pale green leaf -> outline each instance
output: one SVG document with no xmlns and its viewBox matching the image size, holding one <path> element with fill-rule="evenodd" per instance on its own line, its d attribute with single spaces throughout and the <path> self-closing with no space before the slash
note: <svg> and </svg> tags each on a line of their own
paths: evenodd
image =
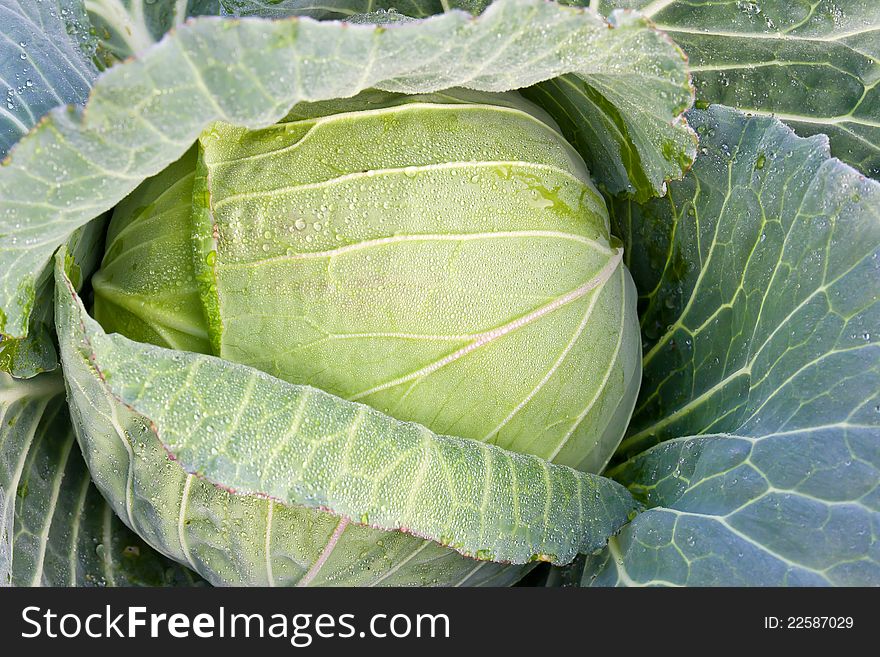
<svg viewBox="0 0 880 657">
<path fill-rule="evenodd" d="M 96 421 L 84 415 L 90 389 L 100 389 L 111 406 L 111 420 L 123 408 L 142 416 L 159 442 L 152 455 L 131 458 L 124 490 L 109 497 L 123 503 L 131 526 L 150 519 L 135 520 L 129 492 L 143 486 L 156 496 L 164 487 L 161 480 L 134 481 L 136 460 L 167 462 L 166 451 L 179 463 L 168 476 L 177 484 L 184 471 L 253 502 L 278 501 L 294 513 L 297 507 L 331 511 L 342 520 L 387 530 L 399 530 L 439 542 L 476 559 L 520 564 L 539 559 L 562 564 L 604 545 L 635 508 L 624 488 L 607 479 L 549 463 L 539 458 L 456 437 L 438 435 L 417 424 L 397 420 L 363 405 L 345 401 L 315 388 L 290 384 L 251 368 L 212 357 L 136 343 L 118 335 L 107 336 L 85 312 L 63 275 L 60 256 L 56 271 L 56 311 L 67 383 L 84 389 L 81 395 L 74 394 L 81 440 L 93 443 L 99 439 L 84 425 Z M 214 582 L 218 572 L 193 566 Z M 254 535 L 246 531 L 236 542 L 255 540 Z M 296 527 L 280 525 L 289 537 Z M 164 548 L 168 537 L 155 537 Z M 97 473 L 106 473 L 107 467 L 92 468 Z M 311 533 L 300 528 L 301 540 Z M 229 540 L 221 533 L 214 540 Z M 184 530 L 178 526 L 175 541 Z"/>
<path fill-rule="evenodd" d="M 17 337 L 24 336 L 37 282 L 52 252 L 72 230 L 115 204 L 141 181 L 179 157 L 207 124 L 216 119 L 256 127 L 277 122 L 296 101 L 348 96 L 370 86 L 411 93 L 459 86 L 487 90 L 519 88 L 572 71 L 609 80 L 619 77 L 626 86 L 639 79 L 640 103 L 656 108 L 667 106 L 670 120 L 685 101 L 687 84 L 683 61 L 674 47 L 636 18 L 624 20 L 613 30 L 591 13 L 534 0 L 501 0 L 477 18 L 455 11 L 428 19 L 385 26 L 352 25 L 296 19 L 282 21 L 194 19 L 136 59 L 107 70 L 96 83 L 87 111 L 59 110 L 16 146 L 12 159 L 0 171 L 0 236 L 16 235 L 0 248 L 0 330 Z M 522 30 L 524 24 L 541 26 L 541 30 Z"/>
<path fill-rule="evenodd" d="M 18 378 L 28 378 L 40 373 L 54 370 L 58 365 L 58 358 L 55 346 L 54 331 L 53 278 L 46 269 L 37 283 L 35 295 L 35 308 L 30 317 L 28 333 L 24 339 L 0 335 L 0 372 L 6 372 Z M 71 263 L 71 274 L 75 287 L 79 290 L 82 284 L 95 270 L 99 262 L 106 224 L 103 217 L 98 217 L 73 233 L 66 243 Z"/>
<path fill-rule="evenodd" d="M 691 104 L 691 94 L 687 88 L 680 88 L 676 96 L 681 106 L 672 107 L 665 102 L 659 105 L 643 102 L 640 77 L 627 81 L 619 76 L 609 79 L 600 74 L 588 76 L 569 74 L 541 83 L 522 92 L 531 100 L 543 106 L 562 127 L 566 136 L 587 161 L 596 182 L 611 192 L 632 194 L 641 200 L 665 194 L 665 181 L 680 178 L 692 163 L 695 155 L 695 138 L 682 122 L 673 120 Z M 485 0 L 456 0 L 449 2 L 430 0 L 412 0 L 402 3 L 391 0 L 342 0 L 335 2 L 313 2 L 309 0 L 283 0 L 277 3 L 257 0 L 224 0 L 224 6 L 235 15 L 253 15 L 273 17 L 299 15 L 365 22 L 385 22 L 409 16 L 421 17 L 456 8 L 479 14 L 492 4 Z M 637 19 L 617 12 L 608 18 L 612 25 Z M 670 97 L 661 92 L 664 101 Z"/>
<path fill-rule="evenodd" d="M 312 17 L 321 20 L 347 20 L 358 15 L 388 13 L 409 17 L 422 18 L 441 13 L 450 8 L 470 9 L 461 1 L 445 2 L 441 0 L 220 0 L 220 4 L 224 12 L 237 17 L 256 16 L 270 18 L 282 18 L 295 15 Z"/>
</svg>

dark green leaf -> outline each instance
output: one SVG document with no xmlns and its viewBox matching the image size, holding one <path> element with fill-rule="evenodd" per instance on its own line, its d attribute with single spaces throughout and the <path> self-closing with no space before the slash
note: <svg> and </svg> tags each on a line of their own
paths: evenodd
<svg viewBox="0 0 880 657">
<path fill-rule="evenodd" d="M 832 154 L 872 177 L 880 178 L 880 4 L 875 0 L 739 0 L 731 3 L 712 0 L 601 0 L 597 4 L 601 14 L 623 7 L 641 10 L 688 53 L 699 102 L 726 104 L 756 115 L 775 115 L 803 136 L 826 133 L 831 139 Z M 586 4 L 580 1 L 565 4 Z"/>
<path fill-rule="evenodd" d="M 90 59 L 94 44 L 81 0 L 0 0 L 0 79 L 5 97 L 0 100 L 0 158 L 52 108 L 70 103 L 81 104 L 85 102 L 97 71 Z"/>
<path fill-rule="evenodd" d="M 628 243 L 632 272 L 642 293 L 645 379 L 629 435 L 618 455 L 631 458 L 608 472 L 653 508 L 637 517 L 585 570 L 585 583 L 705 585 L 880 584 L 880 334 L 880 185 L 828 156 L 827 139 L 800 139 L 776 119 L 748 117 L 718 106 L 689 114 L 700 135 L 703 153 L 688 178 L 671 186 L 669 197 L 640 206 L 622 201 L 613 204 L 613 214 Z"/>
<path fill-rule="evenodd" d="M 92 483 L 71 427 L 61 374 L 44 374 L 23 382 L 0 372 L 0 585 L 29 586 L 83 586 L 192 585 L 201 581 L 195 574 L 159 555 L 123 525 Z"/>
</svg>

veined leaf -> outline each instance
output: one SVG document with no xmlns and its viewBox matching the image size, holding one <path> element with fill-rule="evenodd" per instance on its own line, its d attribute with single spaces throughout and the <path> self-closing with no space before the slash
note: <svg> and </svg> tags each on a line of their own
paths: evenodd
<svg viewBox="0 0 880 657">
<path fill-rule="evenodd" d="M 74 417 L 82 441 L 90 446 L 87 457 L 98 451 L 102 435 L 94 426 L 102 413 L 89 401 L 100 392 L 110 407 L 110 420 L 126 410 L 141 417 L 140 456 L 130 455 L 122 491 L 104 491 L 123 508 L 129 523 L 147 538 L 169 519 L 155 522 L 133 510 L 131 492 L 140 488 L 156 496 L 196 475 L 218 487 L 213 496 L 222 500 L 231 496 L 260 505 L 282 503 L 290 514 L 309 513 L 306 509 L 329 510 L 343 529 L 349 521 L 385 530 L 399 530 L 438 542 L 475 559 L 521 564 L 540 559 L 562 564 L 604 545 L 636 507 L 624 488 L 607 479 L 475 441 L 434 434 L 420 424 L 402 422 L 360 404 L 348 402 L 317 389 L 284 382 L 252 368 L 209 356 L 165 349 L 106 334 L 87 314 L 64 276 L 61 255 L 56 266 L 56 311 L 66 377 L 73 391 Z M 215 541 L 253 542 L 246 554 L 265 549 L 262 534 L 245 531 L 239 539 L 220 532 Z M 159 479 L 139 480 L 142 473 L 168 465 L 172 471 Z M 214 582 L 219 572 L 188 557 L 188 561 Z M 285 535 L 311 533 L 291 524 L 278 527 Z M 103 479 L 113 480 L 106 467 L 93 467 L 100 486 Z M 178 525 L 173 539 L 182 541 L 187 529 Z M 131 452 L 133 440 L 116 430 Z M 154 537 L 167 552 L 168 536 Z M 263 576 L 245 572 L 230 581 Z M 166 450 L 180 465 L 167 462 Z"/>
<path fill-rule="evenodd" d="M 106 65 L 140 54 L 160 39 L 170 30 L 180 25 L 189 17 L 204 15 L 218 15 L 221 11 L 221 0 L 82 0 L 99 44 L 99 53 Z"/>
<path fill-rule="evenodd" d="M 81 0 L 48 0 L 37 2 L 30 0 L 0 0 L 0 78 L 5 96 L 0 102 L 0 158 L 52 108 L 70 103 L 84 104 L 98 70 L 90 60 L 95 46 Z"/>
<path fill-rule="evenodd" d="M 192 585 L 202 581 L 191 572 L 159 555 L 123 525 L 92 483 L 72 430 L 60 374 L 44 374 L 23 382 L 0 372 L 0 585 L 29 586 L 37 585 L 72 586 Z"/>
<path fill-rule="evenodd" d="M 641 200 L 665 194 L 665 181 L 680 178 L 692 163 L 695 156 L 695 137 L 677 117 L 691 104 L 691 89 L 681 89 L 678 97 L 681 104 L 670 116 L 668 104 L 654 105 L 641 101 L 643 80 L 637 77 L 567 74 L 522 91 L 529 99 L 545 108 L 561 126 L 567 139 L 577 148 L 585 159 L 596 182 L 613 194 L 624 192 Z M 421 17 L 456 8 L 479 14 L 492 3 L 487 0 L 410 0 L 402 3 L 391 0 L 343 0 L 327 3 L 318 3 L 307 0 L 285 0 L 269 3 L 259 0 L 223 0 L 225 8 L 236 15 L 253 15 L 271 17 L 307 15 L 315 18 L 383 22 L 410 16 Z M 608 17 L 611 25 L 639 19 L 627 14 L 614 12 Z M 586 6 L 586 2 L 561 3 Z"/>
<path fill-rule="evenodd" d="M 696 434 L 738 432 L 746 428 L 750 436 L 844 418 L 877 395 L 880 308 L 878 283 L 880 238 L 880 185 L 830 157 L 826 138 L 799 138 L 777 120 L 752 118 L 718 106 L 710 111 L 690 113 L 701 135 L 703 155 L 693 174 L 677 185 L 668 198 L 638 206 L 620 200 L 609 207 L 626 242 L 630 268 L 642 297 L 641 319 L 645 353 L 643 386 L 629 432 L 619 450 L 628 457 L 667 439 Z"/>
<path fill-rule="evenodd" d="M 237 17 L 256 16 L 270 18 L 282 18 L 295 15 L 312 17 L 321 20 L 346 20 L 355 16 L 380 12 L 393 13 L 415 18 L 422 18 L 441 13 L 451 8 L 470 9 L 460 1 L 447 2 L 440 0 L 258 0 L 219 0 L 224 12 Z"/>
<path fill-rule="evenodd" d="M 632 457 L 609 472 L 654 508 L 638 516 L 585 570 L 585 583 L 697 585 L 880 584 L 880 497 L 880 185 L 829 156 L 825 138 L 798 138 L 776 119 L 747 117 L 728 108 L 714 107 L 689 114 L 700 135 L 703 153 L 688 178 L 670 188 L 670 198 L 639 206 L 621 201 L 611 207 L 627 243 L 633 275 L 643 295 L 644 382 L 631 428 L 619 454 Z"/>
<path fill-rule="evenodd" d="M 606 551 L 588 559 L 583 582 L 598 585 L 644 585 L 857 586 L 880 585 L 880 536 L 877 529 L 880 518 L 880 444 L 877 425 L 857 418 L 822 426 L 780 431 L 757 436 L 720 434 L 672 440 L 657 446 L 611 472 L 654 507 L 640 515 L 617 536 L 612 538 Z"/>
<path fill-rule="evenodd" d="M 139 229 L 122 212 L 113 219 L 124 225 L 96 279 L 96 318 L 106 329 L 164 346 L 199 349 L 199 318 L 188 323 L 186 336 L 168 326 L 155 326 L 176 343 L 116 320 L 121 299 L 137 315 L 151 315 L 136 305 L 147 297 L 157 324 L 168 315 L 182 326 L 185 318 L 173 308 L 186 305 L 196 278 L 201 282 L 214 354 L 294 383 L 309 384 L 343 398 L 362 402 L 397 418 L 415 421 L 438 433 L 479 440 L 590 472 L 601 472 L 620 440 L 639 387 L 640 357 L 634 287 L 610 234 L 606 208 L 576 152 L 562 139 L 549 118 L 519 96 L 452 92 L 401 97 L 373 92 L 344 101 L 346 112 L 281 123 L 256 132 L 216 123 L 200 138 L 200 161 L 194 184 L 154 185 L 166 191 L 153 207 L 156 218 Z M 158 293 L 154 281 L 129 267 L 139 261 L 174 272 L 195 263 L 196 277 L 180 275 Z M 148 255 L 140 236 L 167 224 L 158 256 Z M 183 210 L 194 208 L 194 227 L 166 200 L 185 185 Z M 297 112 L 326 110 L 309 104 Z"/>
<path fill-rule="evenodd" d="M 688 55 L 699 102 L 726 104 L 756 115 L 775 115 L 803 136 L 828 134 L 833 154 L 871 177 L 880 178 L 880 4 L 873 0 L 816 0 L 808 3 L 788 0 L 743 0 L 720 3 L 715 0 L 599 0 L 598 10 L 604 14 L 620 7 L 640 10 L 681 46 Z M 564 4 L 587 4 L 579 1 Z"/>
<path fill-rule="evenodd" d="M 54 282 L 47 269 L 38 280 L 35 295 L 35 307 L 30 317 L 27 337 L 17 339 L 10 336 L 0 335 L 0 372 L 5 372 L 19 378 L 28 378 L 40 373 L 54 370 L 59 366 L 54 337 Z M 77 291 L 99 264 L 101 247 L 103 243 L 106 224 L 104 217 L 98 217 L 73 233 L 66 245 L 69 256 L 72 279 Z"/>
<path fill-rule="evenodd" d="M 0 107 L 0 158 L 52 108 L 70 103 L 84 103 L 97 73 L 93 61 L 95 45 L 81 0 L 48 0 L 39 3 L 16 0 L 0 0 L 0 79 L 6 86 L 6 96 Z M 41 372 L 53 370 L 58 365 L 53 336 L 52 275 L 45 269 L 27 286 L 26 295 L 33 295 L 26 334 L 2 335 L 3 309 L 0 304 L 0 372 L 8 372 L 17 377 L 31 377 Z M 78 259 L 95 259 L 93 239 L 97 234 L 90 230 L 71 239 L 70 252 Z M 7 244 L 18 245 L 20 224 L 14 223 L 5 229 L 0 229 L 1 236 Z"/>
<path fill-rule="evenodd" d="M 625 193 L 640 202 L 666 194 L 666 181 L 679 179 L 690 167 L 696 155 L 696 141 L 693 134 L 680 115 L 691 106 L 693 91 L 689 85 L 685 95 L 661 91 L 660 95 L 665 102 L 675 98 L 679 104 L 673 108 L 671 116 L 666 102 L 656 106 L 646 102 L 638 88 L 645 82 L 636 76 L 610 76 L 600 72 L 583 76 L 580 72 L 550 79 L 523 91 L 525 96 L 542 106 L 560 125 L 566 137 L 582 154 L 597 182 L 612 194 Z M 612 26 L 644 19 L 627 13 L 613 12 L 608 19 Z M 640 35 L 633 34 L 632 52 L 646 52 Z"/>
<path fill-rule="evenodd" d="M 666 109 L 670 118 L 688 102 L 687 75 L 679 52 L 639 19 L 621 19 L 613 30 L 591 13 L 534 0 L 500 0 L 475 19 L 464 12 L 452 12 L 420 21 L 383 26 L 323 23 L 304 18 L 280 21 L 195 19 L 137 58 L 106 71 L 95 85 L 87 111 L 59 110 L 16 146 L 10 161 L 0 171 L 0 236 L 16 235 L 0 247 L 0 331 L 15 337 L 25 336 L 36 284 L 53 251 L 77 227 L 113 205 L 146 178 L 180 157 L 207 124 L 218 119 L 257 128 L 276 122 L 298 101 L 349 96 L 369 86 L 410 93 L 459 86 L 492 91 L 523 87 L 570 71 L 630 81 L 641 78 L 640 97 L 631 102 Z M 521 29 L 521 25 L 541 25 L 538 32 Z"/>
</svg>

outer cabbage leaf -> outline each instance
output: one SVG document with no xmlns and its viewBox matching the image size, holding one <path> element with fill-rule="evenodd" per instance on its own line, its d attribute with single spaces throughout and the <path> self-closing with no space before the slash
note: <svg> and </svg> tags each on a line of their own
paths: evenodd
<svg viewBox="0 0 880 657">
<path fill-rule="evenodd" d="M 664 194 L 666 180 L 680 178 L 691 165 L 695 156 L 695 138 L 679 116 L 691 103 L 692 89 L 681 87 L 676 95 L 681 105 L 671 109 L 667 102 L 657 105 L 641 100 L 644 78 L 606 77 L 599 73 L 590 75 L 568 74 L 541 83 L 523 92 L 529 99 L 543 106 L 561 126 L 568 140 L 577 147 L 587 162 L 596 182 L 612 193 L 628 193 L 641 200 Z M 488 0 L 410 0 L 402 3 L 391 0 L 343 0 L 319 3 L 308 0 L 282 0 L 278 2 L 266 2 L 262 0 L 223 0 L 224 7 L 233 14 L 273 17 L 303 15 L 324 19 L 332 18 L 360 22 L 387 22 L 425 16 L 456 8 L 478 14 L 491 4 Z M 612 25 L 642 20 L 624 12 L 611 12 L 608 21 Z M 640 57 L 642 45 L 636 45 L 635 49 L 621 57 Z M 587 5 L 583 3 L 571 2 L 562 4 Z M 661 92 L 664 101 L 670 97 Z"/>
<path fill-rule="evenodd" d="M 668 441 L 633 459 L 612 474 L 655 507 L 638 516 L 620 535 L 611 539 L 608 550 L 588 559 L 583 583 L 597 585 L 644 585 L 853 586 L 880 585 L 880 487 L 880 455 L 877 424 L 862 424 L 856 419 L 825 426 L 769 433 L 758 436 L 718 434 Z"/>
<path fill-rule="evenodd" d="M 123 525 L 92 483 L 72 431 L 61 376 L 37 373 L 57 366 L 57 356 L 50 332 L 55 331 L 51 304 L 47 313 L 33 316 L 40 319 L 40 331 L 21 341 L 7 341 L 0 344 L 1 363 L 18 375 L 34 377 L 26 381 L 0 373 L 0 574 L 0 585 L 186 585 L 202 581 L 190 571 L 160 556 Z M 76 231 L 68 242 L 65 261 L 72 283 L 78 289 L 97 264 L 105 223 L 99 218 Z M 52 296 L 54 287 L 51 278 L 41 285 L 41 294 Z"/>
<path fill-rule="evenodd" d="M 501 0 L 475 19 L 464 12 L 453 12 L 423 20 L 384 26 L 324 23 L 306 19 L 275 20 L 200 18 L 188 23 L 137 58 L 106 71 L 95 86 L 87 110 L 57 110 L 29 136 L 18 143 L 10 160 L 0 173 L 0 236 L 16 235 L 0 247 L 0 331 L 18 338 L 25 335 L 36 285 L 53 251 L 74 229 L 116 203 L 143 180 L 179 158 L 206 125 L 216 119 L 258 128 L 276 122 L 295 102 L 348 96 L 370 86 L 411 93 L 460 86 L 491 91 L 522 87 L 574 70 L 582 74 L 642 81 L 631 103 L 666 109 L 670 118 L 688 102 L 687 78 L 680 52 L 639 19 L 622 20 L 613 30 L 591 13 L 533 0 Z"/>
<path fill-rule="evenodd" d="M 84 5 L 99 44 L 99 54 L 104 64 L 108 65 L 134 55 L 138 55 L 159 40 L 170 30 L 183 23 L 188 17 L 204 15 L 218 15 L 221 11 L 220 0 L 84 0 Z"/>
<path fill-rule="evenodd" d="M 372 15 L 378 18 L 382 13 L 399 14 L 406 17 L 423 18 L 456 8 L 470 10 L 467 2 L 436 0 L 402 0 L 398 2 L 394 0 L 219 0 L 224 12 L 236 17 L 253 16 L 272 18 L 281 18 L 295 15 L 308 16 L 321 20 L 347 20 L 360 15 Z M 488 3 L 479 5 L 480 11 Z"/>
<path fill-rule="evenodd" d="M 608 472 L 653 508 L 637 517 L 585 570 L 584 583 L 705 585 L 880 584 L 880 334 L 880 185 L 829 156 L 827 138 L 798 138 L 776 119 L 747 117 L 728 108 L 716 107 L 689 114 L 701 137 L 703 154 L 687 179 L 671 187 L 669 198 L 640 206 L 621 201 L 611 207 L 629 248 L 631 271 L 643 296 L 644 382 L 629 435 L 621 445 L 620 457 L 632 457 Z"/>
<path fill-rule="evenodd" d="M 54 370 L 59 366 L 54 337 L 54 280 L 47 269 L 38 280 L 35 296 L 35 308 L 30 318 L 27 337 L 19 339 L 0 335 L 0 372 L 6 372 L 15 377 L 28 378 L 40 373 Z M 75 286 L 78 290 L 82 283 L 96 268 L 100 260 L 106 222 L 103 216 L 95 219 L 73 233 L 66 245 L 69 256 L 71 274 Z"/>
<path fill-rule="evenodd" d="M 729 105 L 756 115 L 775 115 L 802 135 L 828 134 L 833 154 L 871 177 L 880 178 L 880 6 L 875 0 L 741 0 L 727 3 L 714 0 L 600 0 L 595 4 L 602 14 L 617 8 L 636 8 L 657 23 L 688 54 L 699 101 Z M 564 4 L 587 4 L 581 1 Z"/>
<path fill-rule="evenodd" d="M 9 375 L 0 373 L 0 585 L 29 586 L 36 585 L 69 586 L 191 585 L 202 581 L 190 571 L 160 556 L 124 526 L 92 483 L 74 436 L 67 409 L 61 374 L 44 374 L 26 381 L 12 379 Z"/>
<path fill-rule="evenodd" d="M 28 0 L 0 0 L 0 80 L 5 88 L 5 97 L 0 103 L 0 158 L 53 107 L 70 103 L 84 103 L 98 70 L 91 61 L 94 49 L 94 41 L 89 32 L 89 25 L 81 0 L 46 0 L 39 2 Z"/>
<path fill-rule="evenodd" d="M 81 0 L 48 0 L 40 3 L 11 0 L 0 0 L 0 79 L 6 87 L 6 99 L 0 106 L 0 158 L 53 107 L 69 103 L 84 103 L 97 73 L 93 60 L 95 45 Z M 47 269 L 33 282 L 34 301 L 26 338 L 0 335 L 0 370 L 21 377 L 29 377 L 57 366 L 52 323 L 52 276 Z M 13 224 L 7 239 L 13 244 L 18 243 L 17 227 Z M 82 248 L 72 248 L 77 257 L 85 255 Z"/>
<path fill-rule="evenodd" d="M 95 48 L 83 6 L 79 0 L 53 0 L 39 3 L 1 0 L 0 7 L 0 78 L 6 85 L 6 98 L 0 109 L 0 158 L 52 108 L 69 103 L 84 103 L 98 71 L 91 61 Z M 34 300 L 26 338 L 22 339 L 0 334 L 0 370 L 22 377 L 29 377 L 55 368 L 58 363 L 53 337 L 52 314 L 52 277 L 47 269 L 33 281 Z M 18 242 L 17 227 L 13 225 L 7 239 L 14 244 Z M 72 248 L 78 257 L 86 255 L 81 248 Z"/>
<path fill-rule="evenodd" d="M 567 564 L 579 551 L 590 552 L 602 546 L 636 507 L 627 491 L 610 480 L 475 441 L 436 435 L 418 424 L 402 422 L 360 404 L 348 402 L 311 387 L 286 383 L 252 368 L 208 356 L 137 343 L 115 334 L 108 337 L 86 313 L 63 272 L 63 256 L 56 263 L 56 318 L 75 425 L 96 482 L 128 524 L 159 550 L 189 565 L 214 583 L 311 583 L 320 572 L 325 582 L 350 583 L 356 569 L 362 578 L 415 577 L 419 569 L 399 569 L 418 552 L 436 563 L 426 574 L 445 585 L 470 577 L 475 565 L 437 544 L 429 548 L 400 532 L 428 538 L 475 559 L 524 564 L 535 559 Z M 383 550 L 381 556 L 360 554 L 371 542 Z M 235 529 L 229 528 L 229 507 L 235 508 Z M 496 564 L 483 577 L 499 576 Z M 219 525 L 205 518 L 228 518 Z"/>
</svg>

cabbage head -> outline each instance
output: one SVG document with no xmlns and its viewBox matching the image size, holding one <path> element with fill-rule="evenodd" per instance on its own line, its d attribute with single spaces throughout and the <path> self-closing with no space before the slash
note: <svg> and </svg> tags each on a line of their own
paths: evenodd
<svg viewBox="0 0 880 657">
<path fill-rule="evenodd" d="M 197 149 L 140 187 L 113 212 L 103 264 L 93 279 L 96 318 L 107 331 L 170 348 L 207 353 L 261 370 L 292 383 L 310 385 L 438 432 L 486 442 L 589 472 L 600 472 L 621 441 L 640 383 L 640 343 L 633 283 L 622 261 L 622 244 L 610 235 L 609 215 L 584 163 L 547 114 L 517 95 L 462 93 L 410 96 L 370 93 L 342 101 L 301 105 L 280 123 L 257 131 L 216 122 L 202 134 Z"/>
<path fill-rule="evenodd" d="M 0 78 L 9 84 L 0 121 L 0 585 L 514 586 L 879 585 L 880 397 L 880 104 L 871 101 L 878 65 L 864 41 L 880 24 L 873 2 L 838 0 L 806 19 L 793 0 L 719 4 L 710 0 L 393 0 L 153 2 L 149 0 L 0 0 Z"/>
</svg>

